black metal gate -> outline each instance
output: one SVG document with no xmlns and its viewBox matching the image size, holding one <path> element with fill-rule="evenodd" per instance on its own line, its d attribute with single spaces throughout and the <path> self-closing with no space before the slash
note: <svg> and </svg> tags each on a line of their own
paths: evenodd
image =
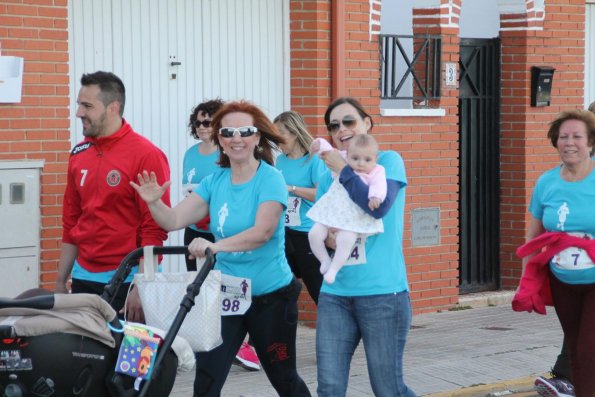
<svg viewBox="0 0 595 397">
<path fill-rule="evenodd" d="M 459 278 L 461 294 L 499 289 L 499 187 L 499 115 L 500 43 L 499 39 L 460 39 L 460 76 L 459 121 L 460 155 L 460 268 Z"/>
</svg>

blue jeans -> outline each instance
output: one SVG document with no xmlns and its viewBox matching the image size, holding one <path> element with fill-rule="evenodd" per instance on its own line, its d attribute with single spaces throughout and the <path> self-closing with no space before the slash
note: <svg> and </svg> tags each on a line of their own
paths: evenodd
<svg viewBox="0 0 595 397">
<path fill-rule="evenodd" d="M 414 397 L 415 393 L 405 385 L 403 378 L 403 355 L 406 341 L 412 318 L 409 294 L 406 290 L 398 293 L 381 295 L 353 297 L 344 297 L 323 293 L 319 295 L 316 335 L 316 345 L 318 376 L 318 397 L 342 397 L 346 395 L 350 366 L 353 354 L 361 338 L 363 341 L 371 387 L 376 397 L 395 397 L 399 396 Z"/>
</svg>

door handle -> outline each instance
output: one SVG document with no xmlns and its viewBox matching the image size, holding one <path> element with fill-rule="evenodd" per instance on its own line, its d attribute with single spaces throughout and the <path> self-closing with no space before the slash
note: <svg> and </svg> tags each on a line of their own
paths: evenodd
<svg viewBox="0 0 595 397">
<path fill-rule="evenodd" d="M 173 61 L 169 64 L 172 66 L 177 66 L 181 65 L 181 62 L 177 61 Z"/>
</svg>

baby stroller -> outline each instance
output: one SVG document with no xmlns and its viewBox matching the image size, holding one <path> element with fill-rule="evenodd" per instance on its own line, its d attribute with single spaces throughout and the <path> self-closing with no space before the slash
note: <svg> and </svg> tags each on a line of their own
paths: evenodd
<svg viewBox="0 0 595 397">
<path fill-rule="evenodd" d="M 150 377 L 142 382 L 132 377 L 114 371 L 123 334 L 113 331 L 120 329 L 121 325 L 116 313 L 109 305 L 133 267 L 143 255 L 142 247 L 125 256 L 101 297 L 89 294 L 48 294 L 18 299 L 0 299 L 0 397 L 125 397 L 142 396 L 163 397 L 169 395 L 173 387 L 178 365 L 178 358 L 172 349 L 172 345 L 185 317 L 191 309 L 205 279 L 214 265 L 214 257 L 208 249 L 206 261 L 194 280 L 188 287 L 176 316 L 157 351 Z M 187 254 L 187 247 L 153 247 L 153 255 Z M 61 316 L 64 308 L 74 317 Z"/>
</svg>

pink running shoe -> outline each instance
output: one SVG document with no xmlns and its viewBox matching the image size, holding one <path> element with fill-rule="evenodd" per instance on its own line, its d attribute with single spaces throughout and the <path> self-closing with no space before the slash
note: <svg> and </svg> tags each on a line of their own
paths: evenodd
<svg viewBox="0 0 595 397">
<path fill-rule="evenodd" d="M 252 371 L 256 371 L 260 370 L 260 363 L 258 357 L 255 352 L 253 348 L 247 342 L 243 342 L 235 358 L 234 364 L 238 365 L 248 370 Z"/>
<path fill-rule="evenodd" d="M 538 377 L 535 381 L 534 385 L 534 390 L 536 390 L 541 397 L 575 397 L 574 386 L 567 380 L 563 378 L 559 377 L 546 378 L 542 377 Z"/>
</svg>

